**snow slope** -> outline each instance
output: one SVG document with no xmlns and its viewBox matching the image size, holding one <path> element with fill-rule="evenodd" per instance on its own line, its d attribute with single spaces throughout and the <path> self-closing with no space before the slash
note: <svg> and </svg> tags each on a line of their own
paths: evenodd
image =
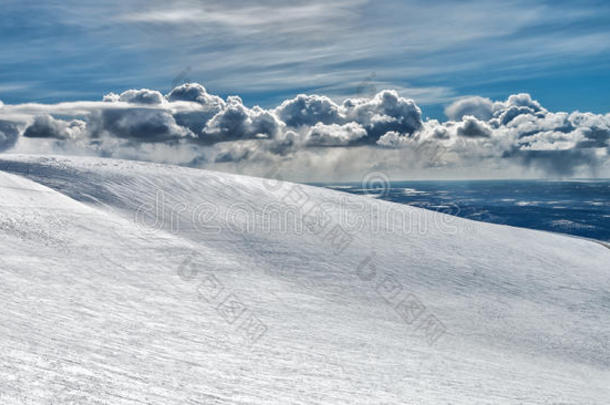
<svg viewBox="0 0 610 405">
<path fill-rule="evenodd" d="M 597 243 L 554 234 L 470 221 L 420 209 L 314 187 L 164 165 L 104 159 L 0 155 L 0 171 L 0 404 L 311 404 L 533 403 L 606 404 L 610 398 L 610 250 Z"/>
</svg>

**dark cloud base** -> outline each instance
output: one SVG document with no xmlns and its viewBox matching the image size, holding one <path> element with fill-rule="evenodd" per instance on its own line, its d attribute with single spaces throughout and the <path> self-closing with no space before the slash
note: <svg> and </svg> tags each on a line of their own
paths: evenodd
<svg viewBox="0 0 610 405">
<path fill-rule="evenodd" d="M 210 94 L 200 84 L 190 83 L 176 87 L 166 95 L 154 90 L 142 89 L 108 94 L 99 102 L 63 103 L 55 105 L 0 105 L 0 151 L 23 150 L 22 143 L 39 141 L 53 152 L 78 153 L 162 161 L 197 166 L 212 167 L 216 164 L 236 164 L 243 173 L 251 166 L 289 166 L 303 172 L 324 166 L 325 160 L 344 154 L 343 170 L 360 171 L 394 164 L 394 169 L 418 167 L 476 167 L 484 162 L 507 163 L 557 176 L 569 176 L 584 170 L 594 174 L 607 165 L 610 134 L 610 114 L 550 112 L 527 94 L 512 95 L 502 102 L 480 97 L 469 97 L 458 100 L 446 108 L 447 121 L 423 120 L 421 110 L 413 100 L 400 96 L 396 91 L 384 90 L 369 98 L 353 98 L 337 103 L 323 95 L 299 95 L 272 109 L 245 106 L 239 97 L 231 96 L 226 99 Z M 326 169 L 335 170 L 340 159 Z"/>
</svg>

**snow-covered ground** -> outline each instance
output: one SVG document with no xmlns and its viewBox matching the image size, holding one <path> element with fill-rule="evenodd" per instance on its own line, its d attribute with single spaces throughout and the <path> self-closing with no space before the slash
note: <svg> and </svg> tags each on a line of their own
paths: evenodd
<svg viewBox="0 0 610 405">
<path fill-rule="evenodd" d="M 0 155 L 0 404 L 419 404 L 458 403 L 607 404 L 610 399 L 610 250 L 598 243 L 547 233 L 471 221 L 420 209 L 314 187 L 178 167 L 118 160 Z"/>
</svg>

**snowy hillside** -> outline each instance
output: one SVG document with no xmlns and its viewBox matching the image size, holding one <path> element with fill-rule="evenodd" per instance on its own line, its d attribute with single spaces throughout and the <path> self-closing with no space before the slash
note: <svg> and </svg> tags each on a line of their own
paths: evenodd
<svg viewBox="0 0 610 405">
<path fill-rule="evenodd" d="M 553 234 L 469 221 L 433 212 L 320 188 L 172 166 L 104 159 L 0 155 L 0 404 L 360 404 L 519 403 L 605 404 L 610 396 L 610 250 L 598 243 Z"/>
</svg>

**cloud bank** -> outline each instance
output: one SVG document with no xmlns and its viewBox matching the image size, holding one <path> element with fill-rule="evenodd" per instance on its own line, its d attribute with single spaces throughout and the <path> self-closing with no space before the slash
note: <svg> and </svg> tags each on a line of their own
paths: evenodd
<svg viewBox="0 0 610 405">
<path fill-rule="evenodd" d="M 239 96 L 221 97 L 211 94 L 200 84 L 188 83 L 176 87 L 165 95 L 150 89 L 131 89 L 120 94 L 108 93 L 98 102 L 72 102 L 53 104 L 0 104 L 0 151 L 13 152 L 84 154 L 156 161 L 261 175 L 279 174 L 295 180 L 357 179 L 370 170 L 382 170 L 396 178 L 411 178 L 433 173 L 441 177 L 484 177 L 480 173 L 493 173 L 495 177 L 536 176 L 604 176 L 609 174 L 608 157 L 610 150 L 610 114 L 595 114 L 584 112 L 550 112 L 528 94 L 515 94 L 500 102 L 476 96 L 459 99 L 446 108 L 447 121 L 423 119 L 420 107 L 413 100 L 400 96 L 395 90 L 383 90 L 368 98 L 348 98 L 339 103 L 323 95 L 300 95 L 282 102 L 275 108 L 247 107 Z"/>
</svg>

